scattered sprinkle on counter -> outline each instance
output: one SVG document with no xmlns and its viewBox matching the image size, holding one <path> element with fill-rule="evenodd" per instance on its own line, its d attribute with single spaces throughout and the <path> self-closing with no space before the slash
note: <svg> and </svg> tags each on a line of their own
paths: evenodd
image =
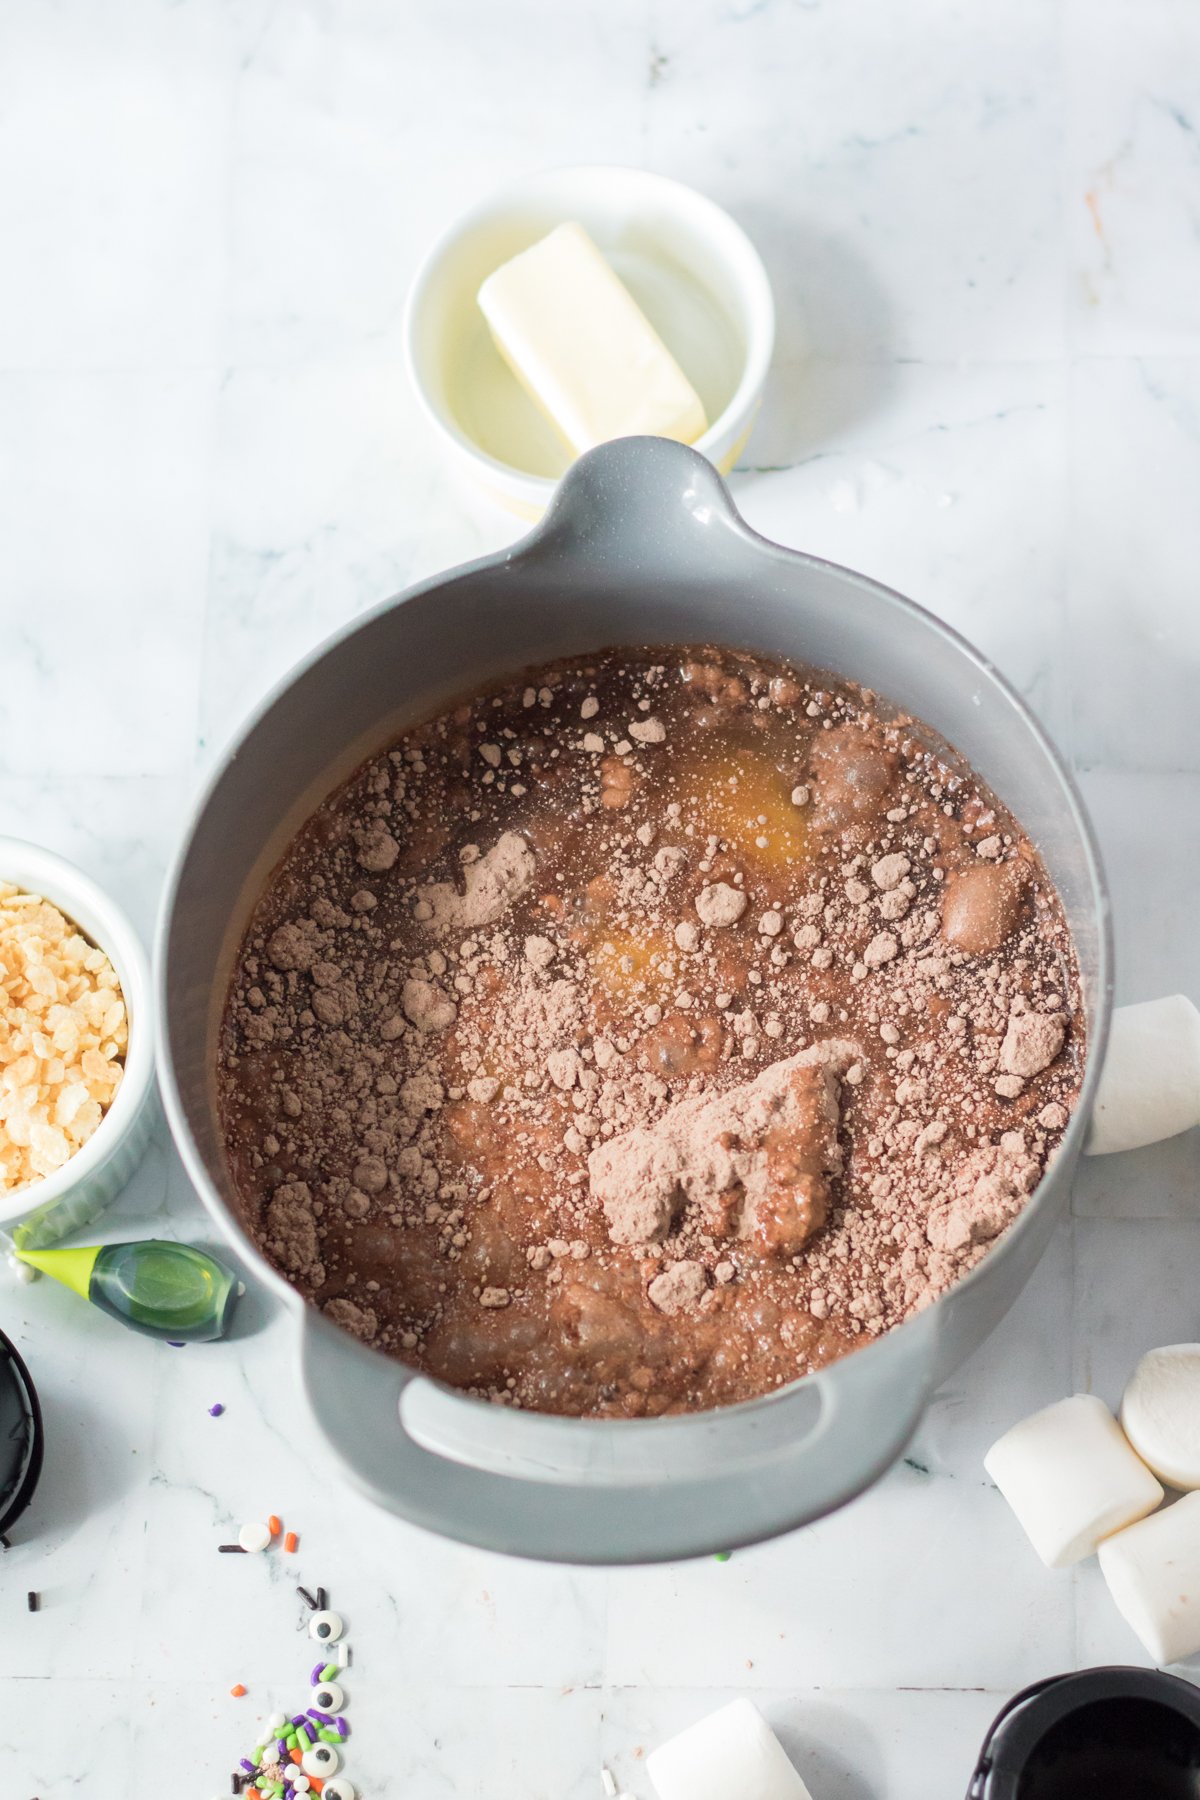
<svg viewBox="0 0 1200 1800">
<path fill-rule="evenodd" d="M 269 1525 L 261 1521 L 252 1521 L 243 1524 L 238 1533 L 238 1541 L 242 1549 L 249 1554 L 264 1552 L 271 1542 L 272 1534 Z"/>
<path fill-rule="evenodd" d="M 207 1409 L 210 1417 L 217 1418 L 223 1415 L 225 1408 L 223 1404 L 218 1402 L 212 1405 Z"/>
<path fill-rule="evenodd" d="M 231 1792 L 252 1800 L 292 1800 L 295 1796 L 321 1795 L 323 1800 L 357 1800 L 356 1788 L 340 1771 L 342 1751 L 349 1729 L 344 1713 L 348 1697 L 335 1677 L 342 1672 L 336 1664 L 317 1664 L 309 1675 L 310 1704 L 291 1715 L 276 1710 L 266 1719 L 265 1738 L 241 1758 L 231 1777 Z M 300 1587 L 296 1591 L 313 1612 L 312 1625 L 319 1619 L 343 1641 L 344 1623 L 340 1616 L 328 1610 L 327 1604 L 317 1609 L 309 1592 Z M 326 1589 L 318 1588 L 316 1598 L 327 1603 Z M 240 1684 L 230 1691 L 236 1696 L 246 1692 Z"/>
<path fill-rule="evenodd" d="M 230 1690 L 231 1697 L 240 1698 L 245 1696 L 247 1692 L 246 1687 L 240 1683 L 235 1683 Z"/>
</svg>

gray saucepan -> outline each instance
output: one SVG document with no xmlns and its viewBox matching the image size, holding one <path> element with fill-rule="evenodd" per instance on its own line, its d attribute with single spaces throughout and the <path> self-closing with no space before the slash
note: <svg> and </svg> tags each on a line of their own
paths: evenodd
<svg viewBox="0 0 1200 1800">
<path fill-rule="evenodd" d="M 984 657 L 927 611 L 864 576 L 763 540 L 742 521 L 718 475 L 697 453 L 661 439 L 626 439 L 590 452 L 566 476 L 544 521 L 515 547 L 419 584 L 363 616 L 303 662 L 259 707 L 202 795 L 167 887 L 156 963 L 162 1091 L 174 1136 L 197 1190 L 218 1224 L 295 1317 L 302 1386 L 336 1464 L 380 1505 L 443 1535 L 503 1552 L 575 1563 L 624 1563 L 689 1556 L 761 1540 L 818 1518 L 859 1494 L 896 1460 L 938 1384 L 980 1344 L 1015 1300 L 1043 1252 L 1068 1194 L 1098 1082 L 1112 1001 L 1109 908 L 1094 839 L 1074 784 L 1036 718 Z M 494 1407 L 433 1382 L 365 1347 L 324 1319 L 264 1259 L 238 1221 L 214 1099 L 215 1039 L 233 957 L 255 897 L 297 826 L 331 787 L 392 734 L 505 672 L 610 645 L 709 641 L 769 652 L 852 677 L 923 718 L 960 751 L 1013 810 L 1040 850 L 1065 905 L 1081 965 L 1090 1047 L 1081 1100 L 1062 1143 L 1020 1219 L 977 1269 L 919 1316 L 840 1362 L 757 1401 L 690 1416 L 630 1422 L 552 1418 Z"/>
</svg>

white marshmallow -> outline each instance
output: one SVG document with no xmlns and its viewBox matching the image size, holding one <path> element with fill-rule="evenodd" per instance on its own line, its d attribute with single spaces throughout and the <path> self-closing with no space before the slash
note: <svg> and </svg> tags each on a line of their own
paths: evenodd
<svg viewBox="0 0 1200 1800">
<path fill-rule="evenodd" d="M 1113 1600 L 1152 1658 L 1160 1665 L 1181 1661 L 1200 1652 L 1200 1493 L 1192 1493 L 1101 1544 L 1098 1557 Z"/>
<path fill-rule="evenodd" d="M 984 1460 L 986 1469 L 1015 1513 L 1039 1555 L 1049 1567 L 1066 1567 L 1094 1553 L 1101 1540 L 1151 1513 L 1164 1497 L 1160 1484 L 1131 1449 L 1107 1406 L 1094 1395 L 1078 1394 L 1053 1404 L 1014 1426 L 990 1448 Z"/>
<path fill-rule="evenodd" d="M 1147 1353 L 1138 1364 L 1125 1390 L 1120 1413 L 1122 1427 L 1136 1452 L 1162 1481 L 1182 1490 L 1200 1490 L 1200 1343 L 1163 1346 Z"/>
<path fill-rule="evenodd" d="M 648 1756 L 647 1769 L 660 1800 L 802 1800 L 813 1798 L 759 1710 L 747 1699 L 739 1699 L 694 1724 Z"/>
<path fill-rule="evenodd" d="M 1200 1013 L 1188 998 L 1179 995 L 1119 1008 L 1114 1012 L 1085 1153 L 1102 1154 L 1134 1148 L 1171 1137 L 1200 1123 Z"/>
</svg>

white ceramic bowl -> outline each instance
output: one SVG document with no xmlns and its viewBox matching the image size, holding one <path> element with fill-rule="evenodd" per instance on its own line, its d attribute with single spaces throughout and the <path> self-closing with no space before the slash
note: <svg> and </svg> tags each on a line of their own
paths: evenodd
<svg viewBox="0 0 1200 1800">
<path fill-rule="evenodd" d="M 417 272 L 407 305 L 404 336 L 408 367 L 418 398 L 454 463 L 509 510 L 526 519 L 539 518 L 573 455 L 540 414 L 496 351 L 476 298 L 481 283 L 494 269 L 568 219 L 581 223 L 613 264 L 698 390 L 712 424 L 694 447 L 726 473 L 747 442 L 759 405 L 774 347 L 774 304 L 767 275 L 755 248 L 732 218 L 707 197 L 671 179 L 627 167 L 586 166 L 542 172 L 511 185 L 465 214 L 432 248 Z"/>
<path fill-rule="evenodd" d="M 124 1075 L 113 1102 L 93 1134 L 58 1171 L 13 1194 L 0 1195 L 0 1227 L 21 1248 L 38 1248 L 88 1224 L 119 1194 L 134 1172 L 150 1140 L 157 1111 L 154 1067 L 153 1012 L 149 997 L 149 969 L 144 949 L 126 915 L 89 877 L 59 856 L 19 839 L 0 836 L 0 879 L 49 900 L 110 958 L 120 982 L 128 1014 L 129 1035 Z"/>
</svg>

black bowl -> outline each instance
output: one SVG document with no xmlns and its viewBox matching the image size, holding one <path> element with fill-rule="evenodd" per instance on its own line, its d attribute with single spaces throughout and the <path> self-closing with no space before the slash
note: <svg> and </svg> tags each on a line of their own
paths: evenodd
<svg viewBox="0 0 1200 1800">
<path fill-rule="evenodd" d="M 27 1508 L 34 1494 L 42 1468 L 44 1437 L 40 1407 L 28 1370 L 12 1343 L 0 1331 L 0 1536 L 4 1535 Z"/>
<path fill-rule="evenodd" d="M 1018 1694 L 992 1724 L 966 1800 L 1105 1800 L 1200 1800 L 1200 1688 L 1160 1671 L 1110 1666 L 1052 1678 Z"/>
</svg>

